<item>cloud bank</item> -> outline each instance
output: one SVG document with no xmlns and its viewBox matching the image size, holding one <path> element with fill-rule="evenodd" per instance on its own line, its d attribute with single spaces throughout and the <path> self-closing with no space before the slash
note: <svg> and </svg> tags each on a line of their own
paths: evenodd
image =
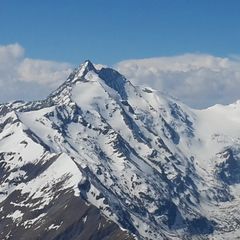
<svg viewBox="0 0 240 240">
<path fill-rule="evenodd" d="M 72 70 L 71 71 L 72 66 L 70 64 L 36 59 L 32 59 L 25 57 L 25 50 L 21 45 L 17 44 L 4 45 L 0 46 L 0 85 L 1 89 L 0 102 L 4 102 L 18 99 L 31 100 L 45 97 L 55 88 L 65 80 Z"/>
<path fill-rule="evenodd" d="M 147 86 L 166 92 L 171 95 L 178 98 L 190 106 L 196 108 L 204 108 L 218 103 L 227 104 L 240 99 L 240 59 L 236 57 L 228 58 L 223 58 L 205 54 L 185 54 L 178 56 L 153 58 L 121 61 L 113 66 L 115 68 L 135 84 Z M 46 97 L 49 93 L 60 85 L 65 80 L 72 70 L 73 66 L 67 63 L 27 58 L 23 47 L 17 43 L 8 45 L 0 46 L 0 88 L 1 86 L 0 102 L 4 102 L 14 100 L 32 100 Z"/>
<path fill-rule="evenodd" d="M 131 81 L 136 84 L 139 85 L 151 86 L 152 88 L 167 92 L 169 94 L 180 99 L 191 107 L 200 108 L 208 107 L 217 103 L 228 104 L 240 99 L 240 60 L 237 58 L 225 58 L 217 57 L 205 54 L 186 54 L 179 56 L 154 58 L 135 60 L 128 60 L 117 63 L 115 67 Z"/>
</svg>

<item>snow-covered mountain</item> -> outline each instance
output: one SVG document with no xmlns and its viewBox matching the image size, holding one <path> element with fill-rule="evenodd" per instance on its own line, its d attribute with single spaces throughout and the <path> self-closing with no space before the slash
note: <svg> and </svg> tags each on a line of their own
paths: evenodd
<svg viewBox="0 0 240 240">
<path fill-rule="evenodd" d="M 142 88 L 134 86 L 123 76 L 115 70 L 107 68 L 96 69 L 90 61 L 86 61 L 70 75 L 66 82 L 44 100 L 32 102 L 14 102 L 0 105 L 0 239 L 149 239 L 237 239 L 240 235 L 240 102 L 226 106 L 219 105 L 203 110 L 194 110 L 167 95 L 149 88 Z"/>
</svg>

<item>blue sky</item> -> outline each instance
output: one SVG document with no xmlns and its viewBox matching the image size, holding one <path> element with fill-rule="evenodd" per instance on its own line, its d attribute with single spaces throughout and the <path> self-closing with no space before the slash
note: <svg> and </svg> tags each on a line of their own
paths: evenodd
<svg viewBox="0 0 240 240">
<path fill-rule="evenodd" d="M 0 102 L 4 102 L 17 99 L 30 100 L 44 98 L 64 81 L 73 69 L 88 58 L 95 63 L 105 64 L 114 67 L 135 84 L 148 86 L 165 92 L 178 98 L 192 107 L 203 108 L 218 103 L 228 104 L 240 98 L 240 0 L 114 0 L 0 0 L 0 87 L 5 89 L 0 96 Z"/>
<path fill-rule="evenodd" d="M 107 64 L 113 64 L 121 60 L 139 58 L 179 55 L 185 53 L 206 53 L 219 56 L 240 55 L 240 49 L 240 1 L 236 0 L 123 0 L 119 1 L 111 0 L 93 0 L 89 1 L 73 0 L 26 0 L 22 1 L 16 0 L 0 0 L 0 45 L 18 42 L 27 50 L 28 57 L 35 58 L 69 62 L 76 65 L 86 59 L 90 59 L 96 62 Z"/>
</svg>

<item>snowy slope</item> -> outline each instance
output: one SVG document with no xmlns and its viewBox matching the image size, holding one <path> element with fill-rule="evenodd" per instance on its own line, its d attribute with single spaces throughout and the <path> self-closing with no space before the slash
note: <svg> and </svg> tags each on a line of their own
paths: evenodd
<svg viewBox="0 0 240 240">
<path fill-rule="evenodd" d="M 68 77 L 65 83 L 44 100 L 33 102 L 14 102 L 0 106 L 0 204 L 2 224 L 7 219 L 15 223 L 17 228 L 31 231 L 35 228 L 48 227 L 49 231 L 57 230 L 57 234 L 66 234 L 66 225 L 63 217 L 58 225 L 50 220 L 44 223 L 44 219 L 51 219 L 49 206 L 54 206 L 56 201 L 63 202 L 61 196 L 69 196 L 90 206 L 95 206 L 105 218 L 111 222 L 112 233 L 105 234 L 106 239 L 116 236 L 129 237 L 129 234 L 138 239 L 238 239 L 240 215 L 238 211 L 240 182 L 240 150 L 239 146 L 240 128 L 240 106 L 239 102 L 227 106 L 217 105 L 204 110 L 194 110 L 161 92 L 152 89 L 133 86 L 126 78 L 113 69 L 103 68 L 96 69 L 90 61 L 86 61 Z M 0 221 L 0 235 L 6 239 L 16 238 L 16 234 L 10 226 L 5 230 Z M 34 218 L 28 218 L 29 211 L 35 211 Z M 44 231 L 38 234 L 43 240 Z M 88 215 L 80 220 L 85 223 Z M 78 239 L 75 227 L 74 239 Z M 10 211 L 10 205 L 14 206 L 14 211 Z M 62 209 L 52 211 L 61 213 Z M 116 230 L 117 225 L 123 230 Z M 48 239 L 54 239 L 51 234 Z M 106 223 L 101 226 L 103 230 Z"/>
</svg>

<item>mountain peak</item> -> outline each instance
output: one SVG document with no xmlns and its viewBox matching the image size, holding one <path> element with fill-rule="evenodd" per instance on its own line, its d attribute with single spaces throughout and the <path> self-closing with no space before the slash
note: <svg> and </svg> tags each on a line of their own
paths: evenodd
<svg viewBox="0 0 240 240">
<path fill-rule="evenodd" d="M 77 72 L 77 76 L 80 77 L 84 77 L 89 71 L 93 71 L 95 72 L 97 71 L 93 64 L 90 60 L 86 60 L 85 62 L 80 65 Z"/>
<path fill-rule="evenodd" d="M 102 80 L 106 83 L 105 84 L 119 93 L 123 99 L 127 99 L 127 95 L 125 91 L 126 78 L 114 69 L 106 67 L 102 67 L 101 69 L 96 69 L 94 65 L 90 60 L 86 60 L 85 62 L 81 64 L 79 68 L 75 72 L 73 80 L 75 81 L 79 79 L 86 78 L 87 73 L 92 71 L 93 72 Z"/>
<path fill-rule="evenodd" d="M 57 100 L 57 102 L 61 102 L 61 99 L 66 99 L 63 97 L 67 95 L 70 96 L 71 94 L 72 88 L 74 87 L 76 82 L 86 82 L 93 81 L 93 79 L 98 81 L 98 80 L 102 81 L 109 87 L 115 90 L 120 95 L 122 99 L 127 99 L 127 95 L 126 91 L 125 86 L 127 82 L 125 77 L 115 70 L 111 68 L 103 67 L 100 69 L 96 69 L 94 65 L 90 60 L 86 60 L 77 68 L 71 73 L 66 81 L 58 88 L 49 95 L 50 98 Z M 94 79 L 93 75 L 95 75 Z M 89 75 L 87 74 L 90 73 Z"/>
<path fill-rule="evenodd" d="M 85 60 L 83 64 L 85 68 L 89 70 L 89 71 L 94 70 L 96 70 L 93 64 L 90 60 Z"/>
</svg>

